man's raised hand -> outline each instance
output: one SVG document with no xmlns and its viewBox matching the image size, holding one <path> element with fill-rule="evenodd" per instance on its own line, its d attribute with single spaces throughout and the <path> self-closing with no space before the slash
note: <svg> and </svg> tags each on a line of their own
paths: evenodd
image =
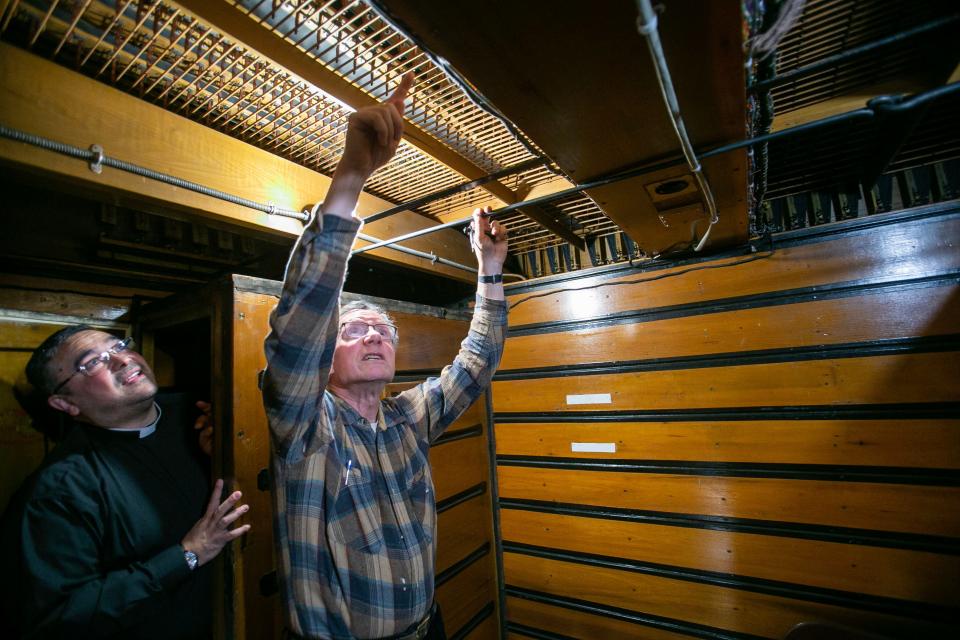
<svg viewBox="0 0 960 640">
<path fill-rule="evenodd" d="M 503 264 L 506 258 L 508 249 L 507 230 L 499 221 L 494 220 L 489 217 L 490 207 L 473 209 L 470 238 L 471 245 L 480 266 L 480 275 L 492 275 L 501 273 Z"/>
<path fill-rule="evenodd" d="M 398 86 L 387 100 L 377 105 L 363 108 L 350 115 L 345 150 L 337 169 L 337 174 L 346 173 L 355 174 L 364 180 L 393 157 L 403 133 L 403 124 L 404 102 L 413 83 L 413 73 L 409 72 L 402 77 Z"/>
</svg>

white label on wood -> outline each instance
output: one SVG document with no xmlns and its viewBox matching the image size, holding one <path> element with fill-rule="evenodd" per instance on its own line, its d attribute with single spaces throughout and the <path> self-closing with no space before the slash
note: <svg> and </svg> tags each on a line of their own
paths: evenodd
<svg viewBox="0 0 960 640">
<path fill-rule="evenodd" d="M 597 453 L 616 453 L 616 443 L 612 442 L 600 443 L 578 442 L 571 442 L 571 451 L 574 452 Z"/>
<path fill-rule="evenodd" d="M 607 393 L 601 394 L 589 394 L 567 395 L 566 398 L 566 404 L 571 405 L 596 404 L 608 404 L 612 403 L 611 394 Z"/>
</svg>

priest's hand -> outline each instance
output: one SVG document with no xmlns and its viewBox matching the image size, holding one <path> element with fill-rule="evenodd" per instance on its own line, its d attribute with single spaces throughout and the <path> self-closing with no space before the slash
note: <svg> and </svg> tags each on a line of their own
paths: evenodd
<svg viewBox="0 0 960 640">
<path fill-rule="evenodd" d="M 198 560 L 198 565 L 202 566 L 217 556 L 226 544 L 248 532 L 252 526 L 247 524 L 230 529 L 231 525 L 250 509 L 246 504 L 235 507 L 242 497 L 241 491 L 232 492 L 221 504 L 219 499 L 223 486 L 223 480 L 217 479 L 206 511 L 203 516 L 190 530 L 181 542 L 184 550 L 196 553 Z"/>
</svg>

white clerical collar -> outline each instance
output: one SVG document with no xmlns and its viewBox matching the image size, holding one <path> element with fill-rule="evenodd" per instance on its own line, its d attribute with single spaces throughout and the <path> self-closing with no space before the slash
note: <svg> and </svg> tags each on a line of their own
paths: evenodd
<svg viewBox="0 0 960 640">
<path fill-rule="evenodd" d="M 152 435 L 155 431 L 162 414 L 162 411 L 159 405 L 155 401 L 154 406 L 156 410 L 156 418 L 148 425 L 139 429 L 117 428 L 110 428 L 109 431 L 136 432 L 139 434 L 139 438 L 142 439 Z"/>
</svg>

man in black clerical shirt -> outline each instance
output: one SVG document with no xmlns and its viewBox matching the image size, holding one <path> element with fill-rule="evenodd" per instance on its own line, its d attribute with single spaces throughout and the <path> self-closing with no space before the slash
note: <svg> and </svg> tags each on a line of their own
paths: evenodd
<svg viewBox="0 0 960 640">
<path fill-rule="evenodd" d="M 223 481 L 217 480 L 210 495 L 204 460 L 185 408 L 157 398 L 157 385 L 152 371 L 129 340 L 83 326 L 66 328 L 50 337 L 36 350 L 27 366 L 27 377 L 52 408 L 71 417 L 75 425 L 13 499 L 2 520 L 3 617 L 16 638 L 211 638 L 212 602 L 210 562 L 226 544 L 247 532 L 250 525 L 232 526 L 248 510 L 237 490 L 220 503 Z"/>
</svg>

